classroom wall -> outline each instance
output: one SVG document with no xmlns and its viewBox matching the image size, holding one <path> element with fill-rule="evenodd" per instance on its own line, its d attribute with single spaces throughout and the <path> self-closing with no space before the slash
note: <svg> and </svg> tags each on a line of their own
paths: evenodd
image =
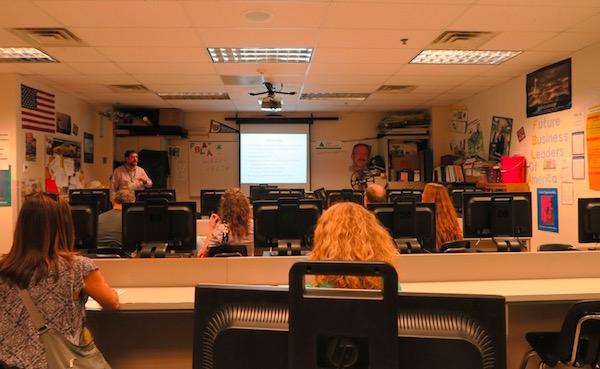
<svg viewBox="0 0 600 369">
<path fill-rule="evenodd" d="M 380 113 L 368 113 L 340 114 L 333 113 L 321 115 L 326 117 L 336 116 L 340 120 L 315 120 L 311 127 L 311 173 L 312 189 L 323 187 L 331 189 L 350 188 L 350 177 L 352 172 L 348 169 L 352 163 L 350 156 L 353 145 L 358 142 L 364 142 L 372 145 L 372 155 L 376 155 L 379 151 L 377 136 L 377 126 L 379 122 L 385 115 Z M 170 138 L 170 145 L 179 148 L 179 157 L 171 157 L 171 186 L 176 189 L 178 198 L 199 201 L 199 193 L 189 193 L 189 172 L 198 168 L 188 167 L 189 157 L 189 150 L 188 146 L 190 141 L 237 141 L 237 134 L 225 133 L 209 133 L 211 121 L 217 121 L 236 129 L 239 128 L 234 121 L 228 121 L 224 119 L 235 115 L 219 112 L 193 112 L 184 114 L 183 126 L 189 131 L 188 139 Z M 318 150 L 316 146 L 322 142 L 331 143 L 332 140 L 335 145 L 339 144 L 340 149 L 328 150 Z M 299 115 L 305 117 L 309 114 Z"/>
<path fill-rule="evenodd" d="M 17 209 L 14 205 L 18 190 L 16 175 L 17 171 L 17 162 L 15 153 L 16 149 L 16 123 L 17 119 L 16 106 L 21 103 L 16 100 L 20 93 L 16 86 L 16 75 L 12 74 L 0 74 L 0 134 L 8 134 L 9 141 L 5 148 L 8 152 L 2 154 L 3 158 L 6 154 L 10 168 L 11 202 L 12 206 L 0 206 L 0 232 L 3 236 L 0 245 L 0 254 L 8 251 L 12 245 L 13 233 L 13 225 L 16 220 L 17 214 Z"/>
<path fill-rule="evenodd" d="M 586 130 L 586 118 L 590 107 L 600 104 L 600 75 L 597 71 L 597 61 L 600 56 L 600 45 L 596 45 L 572 54 L 572 109 L 565 110 L 529 118 L 526 113 L 526 75 L 521 76 L 462 102 L 468 107 L 469 121 L 477 118 L 481 120 L 486 151 L 489 144 L 492 117 L 496 116 L 513 118 L 513 124 L 510 151 L 510 155 L 524 155 L 528 165 L 526 176 L 532 193 L 533 205 L 533 228 L 532 249 L 536 249 L 539 244 L 560 242 L 580 246 L 590 246 L 578 243 L 577 222 L 577 198 L 600 197 L 600 192 L 590 189 L 588 170 L 588 161 L 591 155 L 586 148 L 585 159 L 585 179 L 572 179 L 572 165 L 571 136 L 573 132 Z M 538 189 L 556 189 L 558 194 L 558 232 L 538 230 L 538 206 L 537 195 Z M 516 133 L 520 128 L 524 129 L 525 137 L 520 143 Z"/>
<path fill-rule="evenodd" d="M 103 165 L 99 165 L 100 155 L 106 146 L 112 147 L 112 130 L 105 132 L 105 138 L 99 137 L 99 117 L 93 105 L 56 89 L 20 75 L 12 74 L 0 75 L 0 114 L 2 133 L 9 132 L 9 160 L 11 164 L 11 186 L 12 194 L 10 207 L 0 207 L 0 216 L 3 221 L 0 225 L 0 232 L 5 235 L 0 243 L 0 254 L 8 251 L 12 244 L 14 226 L 22 201 L 22 189 L 23 183 L 29 180 L 40 180 L 43 185 L 46 175 L 47 156 L 45 150 L 47 137 L 55 137 L 72 141 L 80 142 L 83 151 L 83 132 L 94 134 L 94 163 L 85 163 L 81 158 L 81 179 L 83 185 L 92 180 L 106 177 L 102 173 Z M 77 134 L 72 130 L 70 135 L 59 133 L 47 133 L 38 131 L 21 129 L 21 84 L 47 92 L 55 95 L 55 111 L 69 115 L 71 119 L 71 126 L 78 125 Z M 36 140 L 37 146 L 35 161 L 26 161 L 25 155 L 26 149 L 26 133 L 31 133 Z"/>
</svg>

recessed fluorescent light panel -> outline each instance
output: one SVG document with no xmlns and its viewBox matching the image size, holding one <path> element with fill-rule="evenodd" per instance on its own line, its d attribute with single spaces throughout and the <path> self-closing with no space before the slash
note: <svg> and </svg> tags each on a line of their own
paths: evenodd
<svg viewBox="0 0 600 369">
<path fill-rule="evenodd" d="M 505 51 L 483 50 L 445 50 L 424 50 L 409 63 L 414 64 L 454 64 L 458 65 L 481 64 L 486 64 L 493 65 L 500 64 L 508 60 L 521 53 L 521 51 Z"/>
<path fill-rule="evenodd" d="M 228 93 L 204 93 L 184 92 L 179 93 L 157 93 L 157 95 L 163 99 L 168 100 L 230 100 Z"/>
<path fill-rule="evenodd" d="M 40 50 L 35 48 L 0 48 L 0 62 L 56 62 L 58 61 Z"/>
<path fill-rule="evenodd" d="M 257 63 L 261 62 L 284 63 L 309 63 L 313 52 L 313 48 L 207 48 L 214 63 Z"/>
<path fill-rule="evenodd" d="M 300 100 L 347 100 L 362 101 L 371 95 L 368 93 L 304 93 L 300 95 Z"/>
</svg>

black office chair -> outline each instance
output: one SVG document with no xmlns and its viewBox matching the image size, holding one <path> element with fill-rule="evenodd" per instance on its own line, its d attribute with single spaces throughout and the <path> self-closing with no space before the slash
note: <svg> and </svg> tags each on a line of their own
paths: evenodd
<svg viewBox="0 0 600 369">
<path fill-rule="evenodd" d="M 541 360 L 540 367 L 554 367 L 559 363 L 571 367 L 582 367 L 588 365 L 592 368 L 596 368 L 600 363 L 600 300 L 583 300 L 572 305 L 566 315 L 560 332 L 527 332 L 526 338 L 532 348 L 523 358 L 520 369 L 525 369 L 530 358 L 534 356 L 539 356 Z"/>
<path fill-rule="evenodd" d="M 439 251 L 441 253 L 459 253 L 474 252 L 470 247 L 470 241 L 466 240 L 457 240 L 453 241 L 449 241 L 442 244 Z"/>
<path fill-rule="evenodd" d="M 247 247 L 244 245 L 237 245 L 221 244 L 223 245 L 213 246 L 208 248 L 208 257 L 236 257 L 247 256 Z"/>
<path fill-rule="evenodd" d="M 573 246 L 568 244 L 553 243 L 551 244 L 543 244 L 538 246 L 538 251 L 578 251 L 578 249 Z"/>
</svg>

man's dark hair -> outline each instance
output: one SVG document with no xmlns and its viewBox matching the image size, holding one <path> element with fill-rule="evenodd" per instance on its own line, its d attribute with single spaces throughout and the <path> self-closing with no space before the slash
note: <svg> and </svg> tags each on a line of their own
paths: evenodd
<svg viewBox="0 0 600 369">
<path fill-rule="evenodd" d="M 135 150 L 127 150 L 124 155 L 125 158 L 128 158 L 131 154 L 136 153 L 138 152 Z"/>
</svg>

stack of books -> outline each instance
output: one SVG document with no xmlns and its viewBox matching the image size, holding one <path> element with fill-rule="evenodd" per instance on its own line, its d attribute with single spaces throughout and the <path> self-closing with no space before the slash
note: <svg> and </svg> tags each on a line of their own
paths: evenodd
<svg viewBox="0 0 600 369">
<path fill-rule="evenodd" d="M 396 135 L 419 136 L 425 139 L 428 138 L 429 132 L 430 120 L 429 116 L 424 113 L 409 113 L 401 115 L 393 115 L 385 118 L 380 121 L 378 127 L 378 136 L 381 137 L 387 135 Z"/>
</svg>

